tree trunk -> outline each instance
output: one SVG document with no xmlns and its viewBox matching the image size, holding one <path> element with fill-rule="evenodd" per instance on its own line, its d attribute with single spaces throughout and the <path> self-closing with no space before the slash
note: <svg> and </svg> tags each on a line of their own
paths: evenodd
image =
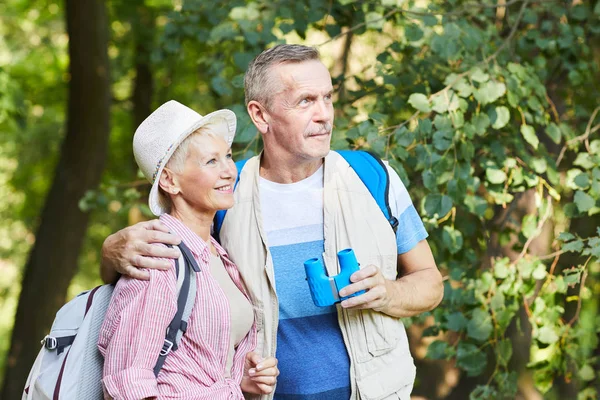
<svg viewBox="0 0 600 400">
<path fill-rule="evenodd" d="M 78 203 L 87 190 L 95 189 L 100 181 L 106 157 L 109 132 L 109 116 L 110 94 L 109 64 L 107 52 L 108 24 L 105 3 L 101 0 L 66 0 L 66 24 L 69 37 L 70 77 L 67 125 L 67 132 L 62 146 L 60 159 L 55 171 L 54 179 L 43 210 L 34 246 L 31 252 L 25 269 L 6 368 L 1 399 L 20 399 L 29 370 L 40 347 L 39 342 L 48 331 L 57 310 L 64 304 L 68 286 L 77 269 L 78 256 L 86 231 L 89 215 L 79 210 Z"/>
<path fill-rule="evenodd" d="M 132 135 L 135 130 L 152 111 L 152 101 L 154 88 L 152 72 L 150 62 L 151 53 L 154 43 L 155 18 L 152 11 L 142 1 L 136 8 L 135 18 L 132 22 L 135 40 L 135 68 L 136 74 L 132 96 L 133 108 L 133 126 Z M 135 161 L 132 153 L 131 159 L 133 164 L 133 176 L 135 177 L 138 167 Z"/>
</svg>

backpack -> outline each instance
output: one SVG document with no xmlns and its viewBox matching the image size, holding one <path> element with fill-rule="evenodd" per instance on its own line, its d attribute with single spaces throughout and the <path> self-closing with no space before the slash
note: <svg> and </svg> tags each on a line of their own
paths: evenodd
<svg viewBox="0 0 600 400">
<path fill-rule="evenodd" d="M 99 334 L 115 285 L 103 285 L 81 293 L 62 307 L 57 313 L 50 332 L 42 341 L 42 347 L 31 370 L 21 400 L 102 400 L 104 396 L 101 382 L 104 360 L 97 346 Z M 170 352 L 176 350 L 187 325 L 196 298 L 196 273 L 199 269 L 190 251 L 183 242 L 179 245 L 182 255 L 176 263 L 178 302 L 177 311 L 167 330 L 163 347 L 157 357 L 154 373 L 156 377 Z"/>
<path fill-rule="evenodd" d="M 386 167 L 382 160 L 375 154 L 367 151 L 339 150 L 338 153 L 344 158 L 357 174 L 363 183 L 367 188 L 391 226 L 395 234 L 398 227 L 398 219 L 392 215 L 389 203 L 389 175 Z M 218 210 L 215 216 L 213 227 L 213 236 L 219 240 L 219 235 L 227 210 Z M 237 187 L 242 170 L 247 160 L 236 161 L 238 173 L 234 188 Z"/>
</svg>

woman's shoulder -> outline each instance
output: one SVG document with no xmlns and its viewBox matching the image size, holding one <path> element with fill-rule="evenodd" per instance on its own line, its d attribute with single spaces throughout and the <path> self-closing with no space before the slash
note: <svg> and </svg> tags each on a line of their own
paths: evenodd
<svg viewBox="0 0 600 400">
<path fill-rule="evenodd" d="M 156 258 L 156 260 L 161 260 L 171 262 L 171 267 L 167 269 L 145 268 L 140 268 L 140 271 L 148 272 L 149 279 L 146 280 L 134 278 L 130 276 L 122 275 L 117 282 L 115 289 L 115 293 L 138 293 L 141 291 L 147 290 L 151 287 L 156 286 L 167 288 L 176 288 L 177 279 L 175 269 L 175 260 L 171 259 Z"/>
</svg>

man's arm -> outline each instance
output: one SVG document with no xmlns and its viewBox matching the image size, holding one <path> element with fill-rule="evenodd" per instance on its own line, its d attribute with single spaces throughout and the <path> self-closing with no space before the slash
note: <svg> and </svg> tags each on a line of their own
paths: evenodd
<svg viewBox="0 0 600 400">
<path fill-rule="evenodd" d="M 399 274 L 396 280 L 385 279 L 378 267 L 370 265 L 354 273 L 350 278 L 353 283 L 340 291 L 340 296 L 346 296 L 361 290 L 368 290 L 365 294 L 345 300 L 340 304 L 345 308 L 372 309 L 398 318 L 413 316 L 433 309 L 440 303 L 443 297 L 443 281 L 428 244 L 426 240 L 422 240 L 416 246 L 406 253 L 398 255 L 398 268 Z"/>
<path fill-rule="evenodd" d="M 142 271 L 138 268 L 161 269 L 169 269 L 172 265 L 171 261 L 154 259 L 154 257 L 171 259 L 180 257 L 179 249 L 153 245 L 153 243 L 162 243 L 172 245 L 178 245 L 181 240 L 176 235 L 170 234 L 167 227 L 157 219 L 138 223 L 123 229 L 107 237 L 102 245 L 102 256 L 100 272 L 101 279 L 106 283 L 114 283 L 121 274 L 130 276 L 135 279 L 148 280 L 150 274 L 146 271 Z"/>
</svg>

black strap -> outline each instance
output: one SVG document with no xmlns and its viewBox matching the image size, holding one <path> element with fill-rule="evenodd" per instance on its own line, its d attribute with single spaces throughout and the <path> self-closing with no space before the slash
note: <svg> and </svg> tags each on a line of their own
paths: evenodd
<svg viewBox="0 0 600 400">
<path fill-rule="evenodd" d="M 165 339 L 156 364 L 153 371 L 155 376 L 157 377 L 164 364 L 168 355 L 172 351 L 177 350 L 177 342 L 176 344 L 177 335 L 180 330 L 184 333 L 187 328 L 187 324 L 182 318 L 189 293 L 190 287 L 190 269 L 185 265 L 179 266 L 179 260 L 175 260 L 175 266 L 178 278 L 180 273 L 184 274 L 183 283 L 180 290 L 177 302 L 177 311 L 168 327 Z M 200 270 L 190 251 L 183 242 L 178 246 L 184 257 L 185 263 L 191 267 L 194 271 L 199 272 Z"/>
<path fill-rule="evenodd" d="M 184 243 L 182 241 L 178 247 L 181 250 L 187 264 L 192 267 L 193 271 L 198 272 L 200 272 L 200 269 L 190 250 Z"/>
<path fill-rule="evenodd" d="M 57 337 L 46 336 L 44 339 L 44 347 L 48 350 L 56 350 L 58 356 L 64 351 L 66 347 L 70 346 L 74 342 L 76 335 L 71 336 Z"/>
</svg>

